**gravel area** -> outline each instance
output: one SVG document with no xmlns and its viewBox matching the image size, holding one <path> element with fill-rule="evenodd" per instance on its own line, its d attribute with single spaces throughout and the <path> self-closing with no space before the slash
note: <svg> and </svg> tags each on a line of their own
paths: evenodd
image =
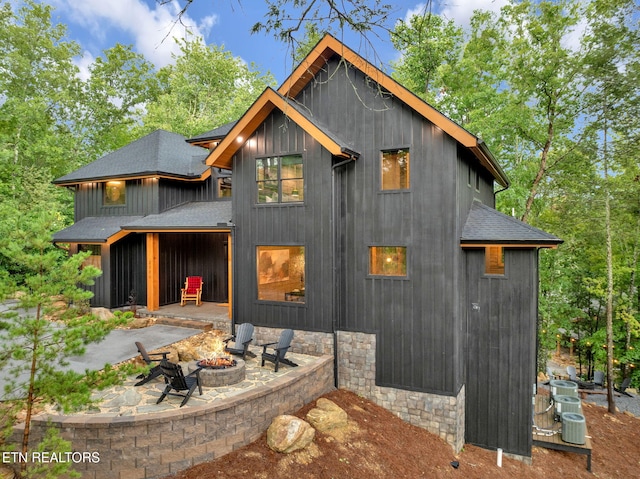
<svg viewBox="0 0 640 479">
<path fill-rule="evenodd" d="M 640 396 L 634 394 L 630 397 L 625 395 L 619 395 L 616 392 L 615 399 L 615 407 L 622 412 L 627 412 L 637 417 L 640 417 Z M 608 407 L 606 392 L 603 394 L 585 394 L 582 401 L 588 402 L 605 407 Z"/>
</svg>

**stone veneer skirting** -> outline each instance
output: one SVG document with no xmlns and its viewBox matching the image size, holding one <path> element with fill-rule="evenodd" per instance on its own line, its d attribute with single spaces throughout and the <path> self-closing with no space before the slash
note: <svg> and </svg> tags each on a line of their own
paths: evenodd
<svg viewBox="0 0 640 479">
<path fill-rule="evenodd" d="M 377 386 L 375 382 L 376 370 L 376 336 L 372 334 L 338 331 L 338 387 L 350 390 L 367 398 L 398 415 L 403 420 L 437 434 L 451 445 L 456 453 L 463 449 L 464 442 L 465 406 L 464 386 L 456 397 Z"/>
<path fill-rule="evenodd" d="M 332 356 L 322 356 L 308 367 L 298 368 L 264 385 L 232 398 L 217 400 L 209 404 L 194 406 L 189 405 L 179 412 L 169 411 L 133 416 L 98 417 L 89 415 L 53 416 L 46 418 L 35 418 L 32 422 L 31 438 L 36 442 L 42 437 L 49 419 L 60 431 L 63 438 L 71 442 L 75 453 L 99 453 L 99 462 L 86 461 L 76 464 L 75 469 L 82 473 L 82 479 L 156 479 L 186 469 L 193 465 L 215 459 L 258 439 L 267 429 L 275 416 L 293 413 L 318 397 L 334 389 L 334 362 Z"/>
</svg>

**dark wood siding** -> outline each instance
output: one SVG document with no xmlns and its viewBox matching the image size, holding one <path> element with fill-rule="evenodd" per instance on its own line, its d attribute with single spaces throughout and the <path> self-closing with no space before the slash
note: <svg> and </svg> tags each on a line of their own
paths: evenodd
<svg viewBox="0 0 640 479">
<path fill-rule="evenodd" d="M 160 235 L 160 304 L 163 305 L 180 302 L 181 290 L 187 276 L 202 276 L 204 282 L 202 296 L 202 301 L 221 302 L 228 302 L 228 233 L 165 233 Z"/>
<path fill-rule="evenodd" d="M 148 179 L 127 181 L 126 188 L 126 204 L 122 206 L 103 206 L 103 189 L 104 183 L 84 183 L 78 186 L 76 190 L 75 201 L 75 222 L 87 217 L 112 216 L 130 216 L 151 214 L 159 212 L 158 199 L 158 180 Z"/>
<path fill-rule="evenodd" d="M 339 282 L 343 304 L 339 317 L 342 329 L 377 333 L 377 384 L 453 395 L 459 391 L 462 366 L 456 356 L 456 333 L 460 331 L 457 294 L 461 256 L 458 221 L 456 214 L 457 174 L 457 142 L 405 105 L 369 83 L 363 74 L 335 61 L 299 94 L 298 100 L 306 106 L 332 131 L 353 142 L 353 148 L 362 154 L 358 160 L 340 170 L 341 204 L 339 242 L 343 250 L 338 253 L 344 276 Z M 410 190 L 383 193 L 380 188 L 380 150 L 401 147 L 410 148 Z M 407 246 L 407 278 L 387 278 L 370 276 L 368 270 L 369 246 Z"/>
<path fill-rule="evenodd" d="M 159 198 L 159 207 L 160 211 L 164 211 L 175 206 L 189 202 L 196 201 L 211 201 L 216 199 L 217 185 L 217 177 L 213 175 L 203 182 L 191 182 L 160 179 Z"/>
<path fill-rule="evenodd" d="M 467 361 L 465 438 L 467 442 L 490 448 L 501 448 L 506 452 L 527 456 L 531 455 L 531 401 L 535 379 L 535 347 L 537 304 L 537 251 L 533 249 L 505 249 L 505 277 L 485 275 L 484 249 L 466 250 L 468 278 L 467 335 L 466 339 Z"/>
<path fill-rule="evenodd" d="M 274 111 L 247 142 L 234 159 L 233 195 L 234 221 L 236 225 L 234 286 L 236 292 L 234 317 L 236 322 L 250 321 L 256 325 L 330 332 L 333 316 L 332 231 L 331 189 L 332 185 L 331 165 L 332 159 L 330 153 L 280 112 Z M 257 283 L 256 248 L 262 245 L 299 245 L 305 247 L 305 282 L 306 290 L 305 303 L 257 301 Z M 303 156 L 305 190 L 303 204 L 257 204 L 257 188 L 255 179 L 256 157 L 300 152 Z"/>
<path fill-rule="evenodd" d="M 133 292 L 136 297 L 136 304 L 141 305 L 147 304 L 146 259 L 146 240 L 144 234 L 130 234 L 111 246 L 110 273 L 105 272 L 105 278 L 110 278 L 111 308 L 129 306 L 129 297 Z"/>
</svg>

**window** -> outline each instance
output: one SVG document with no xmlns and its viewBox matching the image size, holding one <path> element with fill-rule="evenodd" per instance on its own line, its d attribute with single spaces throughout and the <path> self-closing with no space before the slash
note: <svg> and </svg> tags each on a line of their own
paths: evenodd
<svg viewBox="0 0 640 479">
<path fill-rule="evenodd" d="M 305 303 L 305 249 L 301 246 L 257 246 L 257 272 L 258 300 L 283 301 Z"/>
<path fill-rule="evenodd" d="M 381 171 L 381 186 L 382 190 L 400 190 L 409 188 L 409 148 L 385 151 L 382 152 Z"/>
<path fill-rule="evenodd" d="M 101 245 L 91 244 L 78 244 L 78 252 L 89 252 L 92 254 L 86 258 L 83 263 L 83 266 L 91 265 L 101 270 Z"/>
<path fill-rule="evenodd" d="M 372 275 L 399 276 L 406 276 L 407 267 L 406 254 L 406 247 L 390 246 L 376 246 L 370 248 L 370 258 L 369 273 Z"/>
<path fill-rule="evenodd" d="M 116 206 L 125 205 L 126 196 L 125 191 L 125 181 L 109 181 L 105 183 L 104 189 L 104 193 L 103 204 L 106 206 Z"/>
<path fill-rule="evenodd" d="M 485 249 L 485 274 L 503 275 L 505 274 L 504 253 L 504 248 L 500 246 L 487 246 Z"/>
<path fill-rule="evenodd" d="M 300 202 L 304 201 L 304 193 L 303 164 L 302 155 L 285 155 L 287 156 L 263 158 L 256 160 L 256 178 L 258 194 L 258 203 L 269 203 Z"/>
<path fill-rule="evenodd" d="M 222 177 L 218 179 L 218 198 L 232 197 L 232 177 Z"/>
</svg>

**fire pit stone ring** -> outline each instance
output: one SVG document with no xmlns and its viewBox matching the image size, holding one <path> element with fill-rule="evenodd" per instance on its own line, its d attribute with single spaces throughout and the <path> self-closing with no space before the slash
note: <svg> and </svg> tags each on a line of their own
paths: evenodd
<svg viewBox="0 0 640 479">
<path fill-rule="evenodd" d="M 205 367 L 201 369 L 200 374 L 201 383 L 203 387 L 218 387 L 231 385 L 243 381 L 246 376 L 246 365 L 244 360 L 240 359 L 235 359 L 237 365 L 224 368 L 213 368 Z M 188 363 L 188 368 L 189 374 L 199 368 L 198 361 L 192 361 Z"/>
</svg>

